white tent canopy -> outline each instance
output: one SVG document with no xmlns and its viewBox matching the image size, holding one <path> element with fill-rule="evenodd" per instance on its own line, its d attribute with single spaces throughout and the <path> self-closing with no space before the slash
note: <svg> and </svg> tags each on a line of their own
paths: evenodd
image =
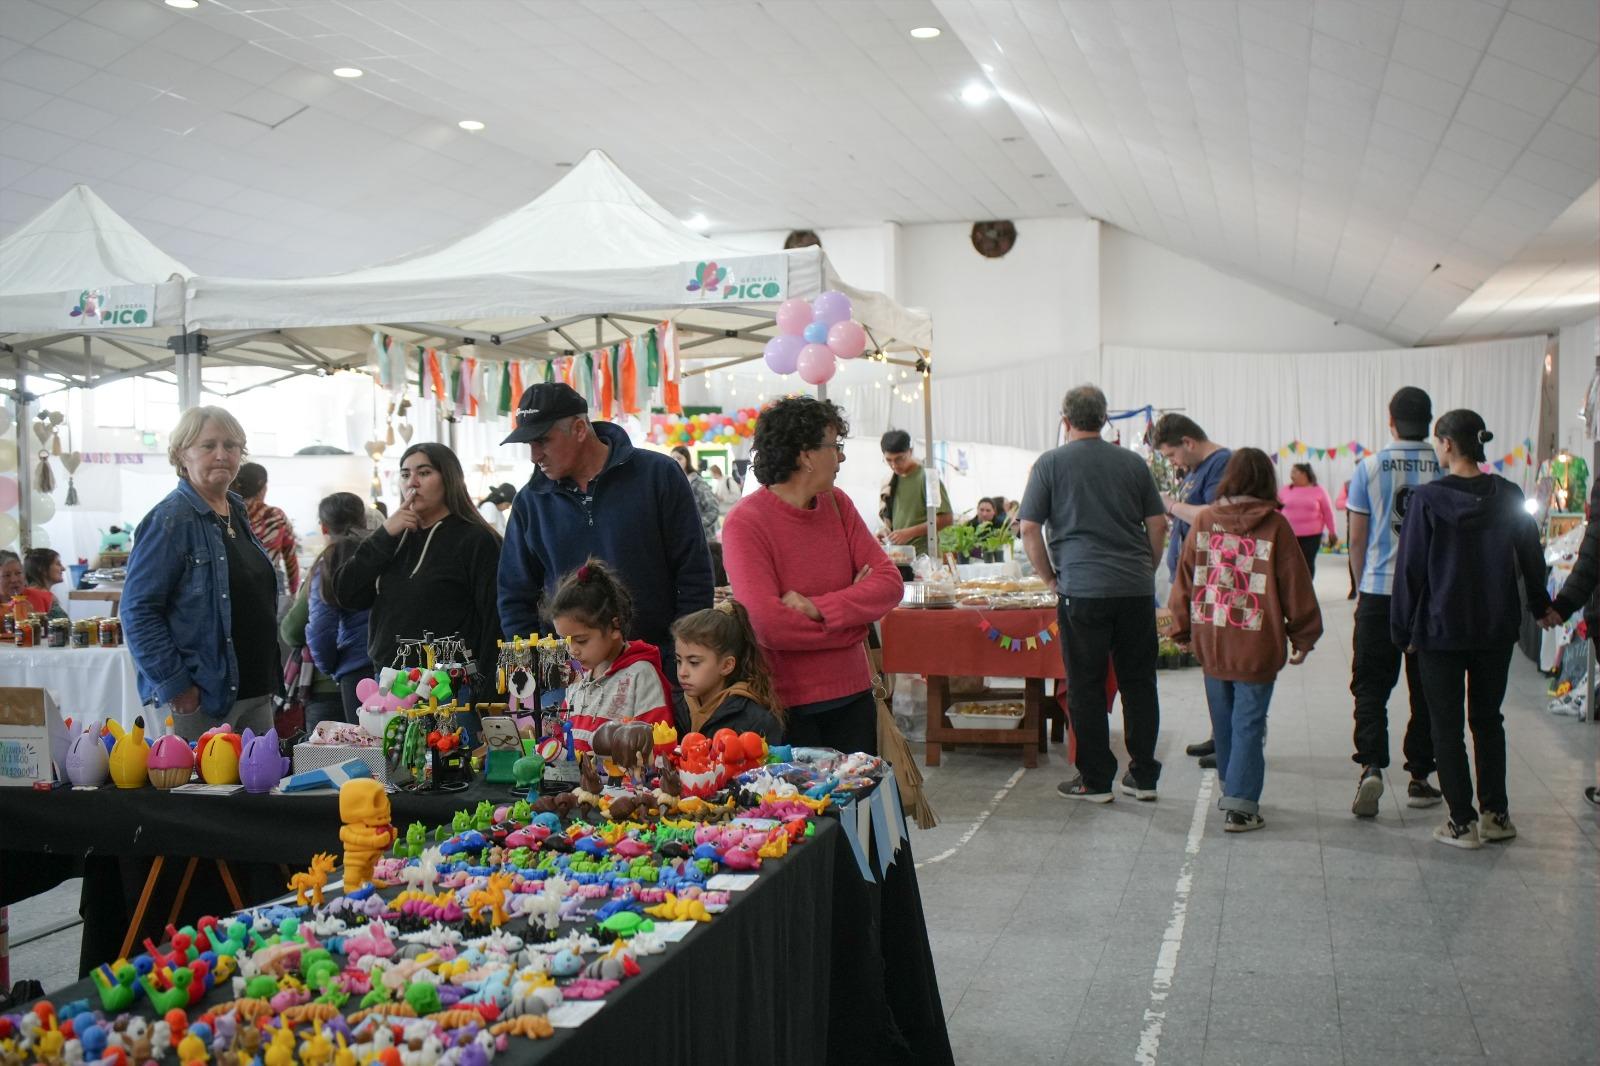
<svg viewBox="0 0 1600 1066">
<path fill-rule="evenodd" d="M 636 327 L 671 317 L 701 356 L 753 352 L 770 336 L 771 312 L 780 300 L 836 288 L 850 296 L 877 349 L 928 349 L 932 325 L 927 315 L 902 308 L 881 294 L 852 289 L 840 280 L 819 247 L 761 255 L 729 247 L 691 230 L 641 190 L 603 152 L 593 149 L 569 174 L 531 202 L 454 242 L 375 267 L 337 275 L 279 280 L 197 277 L 187 283 L 187 321 L 192 331 L 294 330 L 297 336 L 319 346 L 360 350 L 371 335 L 352 336 L 351 327 L 376 327 L 475 346 L 478 356 L 547 357 L 597 347 L 641 331 Z M 719 284 L 692 286 L 707 263 L 719 267 Z"/>
</svg>

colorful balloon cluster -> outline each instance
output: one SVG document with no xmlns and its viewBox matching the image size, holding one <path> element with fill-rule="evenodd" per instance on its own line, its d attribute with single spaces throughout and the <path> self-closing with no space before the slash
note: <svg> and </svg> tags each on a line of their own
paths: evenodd
<svg viewBox="0 0 1600 1066">
<path fill-rule="evenodd" d="M 849 298 L 841 292 L 830 290 L 820 294 L 811 302 L 798 297 L 783 301 L 775 315 L 779 334 L 765 344 L 763 355 L 768 368 L 781 375 L 797 372 L 807 384 L 820 385 L 831 379 L 837 370 L 836 358 L 851 359 L 861 356 L 868 340 L 864 328 L 852 319 L 853 309 Z"/>
<path fill-rule="evenodd" d="M 756 407 L 740 408 L 732 414 L 720 413 L 697 414 L 684 417 L 680 416 L 652 415 L 649 436 L 652 441 L 669 445 L 719 444 L 732 445 L 753 435 L 759 411 Z"/>
</svg>

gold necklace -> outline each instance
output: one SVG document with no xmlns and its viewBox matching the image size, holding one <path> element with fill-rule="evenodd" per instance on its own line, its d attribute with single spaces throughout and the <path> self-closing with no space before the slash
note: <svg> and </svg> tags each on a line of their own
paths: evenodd
<svg viewBox="0 0 1600 1066">
<path fill-rule="evenodd" d="M 237 536 L 236 531 L 231 522 L 231 507 L 228 512 L 222 513 L 213 512 L 214 516 L 218 521 L 231 539 L 236 539 Z"/>
</svg>

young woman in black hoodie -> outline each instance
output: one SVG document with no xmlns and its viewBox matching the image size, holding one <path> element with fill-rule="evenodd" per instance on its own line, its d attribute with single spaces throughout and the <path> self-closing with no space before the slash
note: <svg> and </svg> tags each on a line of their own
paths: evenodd
<svg viewBox="0 0 1600 1066">
<path fill-rule="evenodd" d="M 502 538 L 480 516 L 468 492 L 459 460 L 449 448 L 439 443 L 417 443 L 403 453 L 400 465 L 401 502 L 385 524 L 364 540 L 334 576 L 338 600 L 347 610 L 369 609 L 369 649 L 374 669 L 392 665 L 398 640 L 420 638 L 427 631 L 441 638 L 457 634 L 473 655 L 476 676 L 469 679 L 475 700 L 491 698 L 500 630 L 496 601 L 496 578 Z"/>
<path fill-rule="evenodd" d="M 1507 841 L 1518 834 L 1508 814 L 1505 737 L 1500 708 L 1519 631 L 1519 576 L 1533 617 L 1542 618 L 1550 608 L 1537 529 L 1524 509 L 1521 489 L 1502 477 L 1483 473 L 1484 445 L 1493 438 L 1478 413 L 1460 408 L 1440 416 L 1434 428 L 1438 458 L 1449 474 L 1413 490 L 1406 507 L 1397 556 L 1390 625 L 1396 645 L 1416 652 L 1429 708 L 1440 787 L 1449 806 L 1449 818 L 1432 833 L 1438 842 L 1474 850 L 1485 841 Z M 1477 775 L 1478 811 L 1473 808 L 1473 784 L 1463 741 L 1463 721 L 1471 727 Z"/>
</svg>

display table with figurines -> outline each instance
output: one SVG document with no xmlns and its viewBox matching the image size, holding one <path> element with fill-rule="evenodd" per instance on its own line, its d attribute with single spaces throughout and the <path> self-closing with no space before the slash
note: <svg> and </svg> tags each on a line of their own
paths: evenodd
<svg viewBox="0 0 1600 1066">
<path fill-rule="evenodd" d="M 412 822 L 376 779 L 349 779 L 338 793 L 338 847 L 321 848 L 287 884 L 296 896 L 231 918 L 197 920 L 144 941 L 145 951 L 99 966 L 85 982 L 0 1021 L 0 1063 L 98 1060 L 114 1045 L 135 1061 L 344 1061 L 471 1063 L 614 1052 L 619 1032 L 648 1033 L 649 1046 L 669 1061 L 742 1059 L 767 1062 L 858 1061 L 877 1044 L 901 1049 L 905 1061 L 951 1061 L 925 937 L 873 935 L 892 877 L 913 896 L 894 900 L 895 922 L 920 916 L 908 841 L 880 840 L 862 874 L 840 868 L 844 833 L 830 809 L 894 790 L 893 778 L 877 758 L 812 749 L 773 753 L 728 731 L 709 738 L 696 734 L 606 772 L 604 756 L 582 753 L 579 788 L 545 796 L 502 788 L 442 823 Z M 922 999 L 914 1011 L 885 981 L 911 972 Z M 330 883 L 336 849 L 343 852 L 343 874 Z M 869 958 L 873 944 L 904 959 Z M 749 972 L 752 960 L 771 960 L 771 971 Z M 324 797 L 277 799 L 295 805 Z M 861 957 L 834 957 L 845 946 Z"/>
</svg>

